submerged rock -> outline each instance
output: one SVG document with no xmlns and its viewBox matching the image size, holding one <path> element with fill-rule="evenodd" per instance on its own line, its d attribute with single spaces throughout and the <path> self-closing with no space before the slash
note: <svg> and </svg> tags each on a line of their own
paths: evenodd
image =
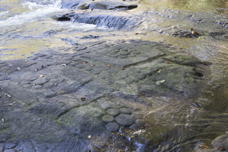
<svg viewBox="0 0 228 152">
<path fill-rule="evenodd" d="M 114 120 L 113 116 L 109 115 L 104 115 L 102 118 L 103 121 L 106 122 L 110 122 Z"/>
<path fill-rule="evenodd" d="M 131 115 L 125 114 L 122 114 L 118 115 L 115 119 L 117 123 L 124 126 L 128 126 L 134 123 L 134 119 Z"/>
<path fill-rule="evenodd" d="M 203 75 L 202 73 L 198 73 L 195 69 L 194 67 L 183 66 L 175 64 L 161 64 L 156 66 L 158 67 L 154 69 L 151 69 L 151 75 L 150 73 L 145 75 L 145 79 L 141 80 L 139 84 L 139 90 L 140 94 L 147 95 L 153 94 L 166 95 L 171 95 L 171 97 L 173 93 L 181 94 L 187 97 L 191 96 L 195 96 L 199 90 L 199 86 L 202 81 L 201 79 Z"/>
<path fill-rule="evenodd" d="M 47 63 L 51 62 L 51 66 L 46 66 L 40 71 L 33 71 L 37 66 L 32 59 L 28 58 L 25 62 L 18 62 L 4 61 L 9 64 L 0 64 L 2 66 L 0 75 L 3 74 L 8 76 L 10 80 L 1 80 L 0 83 L 2 90 L 0 88 L 1 98 L 0 115 L 4 122 L 0 129 L 0 140 L 2 143 L 12 140 L 30 139 L 35 142 L 47 143 L 48 148 L 40 151 L 45 152 L 54 149 L 55 152 L 61 152 L 65 150 L 75 152 L 85 152 L 91 150 L 90 143 L 95 138 L 101 136 L 108 138 L 113 136 L 112 132 L 118 131 L 119 128 L 129 129 L 130 128 L 135 129 L 146 126 L 142 115 L 137 115 L 137 113 L 145 112 L 151 105 L 148 96 L 152 96 L 163 95 L 182 96 L 190 97 L 203 87 L 208 64 L 202 62 L 196 58 L 183 53 L 173 53 L 178 49 L 162 43 L 137 40 L 132 40 L 128 41 L 116 41 L 112 43 L 99 43 L 99 45 L 85 45 L 85 49 L 73 53 L 62 53 L 50 52 L 51 55 L 47 58 L 41 54 L 37 57 L 36 62 L 41 63 Z M 25 73 L 33 73 L 35 79 L 24 77 Z M 21 82 L 31 84 L 24 88 L 21 87 Z M 25 145 L 25 143 L 18 143 L 18 149 Z M 21 71 L 15 71 L 16 67 L 21 67 Z M 45 148 L 45 146 L 38 144 L 34 146 Z M 4 106 L 5 102 L 8 104 L 12 102 L 11 106 Z M 113 142 L 113 140 L 106 140 L 107 144 Z M 38 89 L 33 87 L 35 86 L 41 87 Z M 123 138 L 117 142 L 123 142 Z M 3 94 L 9 94 L 8 97 Z"/>
<path fill-rule="evenodd" d="M 69 13 L 59 16 L 53 18 L 57 20 L 58 21 L 70 21 L 75 22 L 88 24 L 92 24 L 98 26 L 104 26 L 109 28 L 120 29 L 131 29 L 137 27 L 141 24 L 141 20 L 139 17 L 127 16 L 120 16 L 101 14 L 80 13 Z"/>
<path fill-rule="evenodd" d="M 101 36 L 93 35 L 87 35 L 89 36 L 84 36 L 80 39 L 96 39 L 100 37 Z"/>
<path fill-rule="evenodd" d="M 209 32 L 209 36 L 210 36 L 215 39 L 220 40 L 225 40 L 223 41 L 228 40 L 228 32 L 224 32 L 222 31 L 220 32 Z"/>
<path fill-rule="evenodd" d="M 224 134 L 224 135 L 219 136 L 214 139 L 211 143 L 211 144 L 213 148 L 209 148 L 208 146 L 202 143 L 197 144 L 195 148 L 195 152 L 227 152 L 228 150 L 228 134 Z"/>
<path fill-rule="evenodd" d="M 109 114 L 115 116 L 119 114 L 120 113 L 119 109 L 110 108 L 112 109 L 108 109 L 107 112 Z"/>
<path fill-rule="evenodd" d="M 106 126 L 106 129 L 109 131 L 118 131 L 119 127 L 120 126 L 116 123 L 114 122 L 110 122 L 112 123 L 108 123 Z"/>
<path fill-rule="evenodd" d="M 113 1 L 108 1 L 98 0 L 94 1 L 84 0 L 76 0 L 72 1 L 68 0 L 63 0 L 61 4 L 63 8 L 69 8 L 71 9 L 75 8 L 84 10 L 85 9 L 94 9 L 111 10 L 130 10 L 138 7 L 136 3 L 120 1 L 121 0 Z"/>
<path fill-rule="evenodd" d="M 62 0 L 61 3 L 62 8 L 67 8 L 69 9 L 76 8 L 80 3 L 81 2 L 85 0 Z"/>
<path fill-rule="evenodd" d="M 219 136 L 213 140 L 211 144 L 212 144 L 213 147 L 218 150 L 224 151 L 228 151 L 228 134 L 223 135 Z"/>
<path fill-rule="evenodd" d="M 183 38 L 197 38 L 201 36 L 202 35 L 197 32 L 191 31 L 177 30 L 179 31 L 175 31 L 172 35 L 173 36 Z"/>
<path fill-rule="evenodd" d="M 91 10 L 96 9 L 111 10 L 130 10 L 138 7 L 137 6 L 136 4 L 129 5 L 121 3 L 111 2 L 104 1 L 102 2 L 93 2 L 88 4 L 88 3 L 79 4 L 78 7 L 78 9 L 93 9 Z"/>
</svg>

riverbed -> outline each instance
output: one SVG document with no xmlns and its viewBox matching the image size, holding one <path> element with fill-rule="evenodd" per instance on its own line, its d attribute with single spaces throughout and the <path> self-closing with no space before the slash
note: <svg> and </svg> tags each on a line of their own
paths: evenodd
<svg viewBox="0 0 228 152">
<path fill-rule="evenodd" d="M 121 151 L 132 152 L 189 152 L 212 151 L 211 140 L 227 132 L 228 111 L 228 3 L 224 0 L 203 1 L 195 0 L 153 0 L 104 2 L 99 0 L 91 1 L 45 0 L 40 1 L 32 0 L 0 0 L 0 120 L 0 152 L 16 151 L 25 152 L 60 152 L 64 151 L 75 152 L 87 152 L 92 151 L 117 152 Z"/>
</svg>

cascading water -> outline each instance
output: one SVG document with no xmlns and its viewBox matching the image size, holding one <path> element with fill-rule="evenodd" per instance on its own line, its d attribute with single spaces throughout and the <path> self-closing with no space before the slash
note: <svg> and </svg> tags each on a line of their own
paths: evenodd
<svg viewBox="0 0 228 152">
<path fill-rule="evenodd" d="M 94 25 L 71 23 L 59 23 L 51 18 L 57 14 L 62 13 L 68 10 L 63 9 L 61 5 L 61 0 L 54 1 L 56 0 L 30 1 L 7 1 L 0 1 L 0 44 L 0 59 L 4 60 L 7 59 L 14 59 L 21 58 L 24 56 L 28 56 L 32 53 L 47 49 L 59 47 L 67 47 L 68 43 L 64 42 L 62 37 L 69 37 L 69 35 L 65 35 L 68 31 L 72 30 L 81 31 L 87 31 L 95 29 Z M 66 31 L 65 32 L 64 36 L 55 36 L 62 31 Z M 2 13 L 1 11 L 2 7 Z"/>
</svg>

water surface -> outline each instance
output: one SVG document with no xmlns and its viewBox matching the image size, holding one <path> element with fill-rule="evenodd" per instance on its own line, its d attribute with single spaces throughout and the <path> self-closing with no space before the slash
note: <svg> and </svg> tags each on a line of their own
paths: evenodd
<svg viewBox="0 0 228 152">
<path fill-rule="evenodd" d="M 148 122 L 151 124 L 147 132 L 148 136 L 160 140 L 162 134 L 170 131 L 166 143 L 173 143 L 172 148 L 166 151 L 175 151 L 175 147 L 182 146 L 186 148 L 184 152 L 191 151 L 192 145 L 200 141 L 207 143 L 216 136 L 223 133 L 228 130 L 227 124 L 228 118 L 228 51 L 228 43 L 225 41 L 216 40 L 205 37 L 198 39 L 192 39 L 172 37 L 165 35 L 161 35 L 152 31 L 148 32 L 142 31 L 143 35 L 136 35 L 134 31 L 117 31 L 86 24 L 72 23 L 60 23 L 52 19 L 54 15 L 68 11 L 61 8 L 61 0 L 55 0 L 29 1 L 15 0 L 0 0 L 0 60 L 9 60 L 25 58 L 40 51 L 51 50 L 67 52 L 78 42 L 88 41 L 90 40 L 82 40 L 81 37 L 91 35 L 96 35 L 100 36 L 100 40 L 111 41 L 122 39 L 137 39 L 161 42 L 170 44 L 200 58 L 205 61 L 209 61 L 213 63 L 211 66 L 211 75 L 209 79 L 209 83 L 203 95 L 197 99 L 182 99 L 169 101 L 170 99 L 159 100 L 161 104 L 155 105 L 152 113 L 148 117 Z M 228 0 L 141 0 L 139 9 L 135 10 L 134 13 L 144 11 L 169 9 L 192 12 L 211 12 L 225 16 L 228 14 Z M 181 21 L 162 21 L 158 23 L 159 19 L 153 18 L 154 22 L 147 25 L 148 29 L 159 26 L 162 27 L 169 27 L 177 24 L 187 28 L 193 26 Z M 167 145 L 164 143 L 161 147 Z"/>
</svg>

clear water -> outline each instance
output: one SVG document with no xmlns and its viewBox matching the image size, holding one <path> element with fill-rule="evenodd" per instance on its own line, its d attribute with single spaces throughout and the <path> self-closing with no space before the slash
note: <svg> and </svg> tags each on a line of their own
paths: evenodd
<svg viewBox="0 0 228 152">
<path fill-rule="evenodd" d="M 149 124 L 150 124 L 145 135 L 157 141 L 161 140 L 163 133 L 171 132 L 167 139 L 167 143 L 175 143 L 172 148 L 168 147 L 167 151 L 175 151 L 175 147 L 182 146 L 186 147 L 185 152 L 190 151 L 188 145 L 201 141 L 208 144 L 212 138 L 227 131 L 228 114 L 228 46 L 227 42 L 221 41 L 216 41 L 209 39 L 195 39 L 197 40 L 176 38 L 160 35 L 152 32 L 145 35 L 135 36 L 134 32 L 112 31 L 107 31 L 107 29 L 99 29 L 93 25 L 74 23 L 58 23 L 50 17 L 60 13 L 67 12 L 67 10 L 62 9 L 60 5 L 61 0 L 42 0 L 35 2 L 23 0 L 0 0 L 0 60 L 9 60 L 25 58 L 37 52 L 51 49 L 59 51 L 70 51 L 72 47 L 72 43 L 80 41 L 82 36 L 92 34 L 101 36 L 103 40 L 114 40 L 131 38 L 154 41 L 161 41 L 187 50 L 192 54 L 203 60 L 209 61 L 214 63 L 211 67 L 211 75 L 208 87 L 202 97 L 194 101 L 169 101 L 165 99 L 151 110 L 151 114 L 147 118 Z M 140 0 L 140 8 L 133 13 L 151 9 L 159 9 L 168 8 L 178 10 L 184 10 L 198 12 L 214 12 L 217 14 L 227 15 L 228 4 L 227 0 Z M 169 23 L 163 22 L 161 26 L 165 26 L 176 23 Z M 200 108 L 194 105 L 196 103 L 201 104 Z M 148 26 L 160 26 L 155 23 Z M 139 143 L 137 143 L 139 148 L 143 146 Z M 160 146 L 165 147 L 166 143 Z"/>
</svg>

